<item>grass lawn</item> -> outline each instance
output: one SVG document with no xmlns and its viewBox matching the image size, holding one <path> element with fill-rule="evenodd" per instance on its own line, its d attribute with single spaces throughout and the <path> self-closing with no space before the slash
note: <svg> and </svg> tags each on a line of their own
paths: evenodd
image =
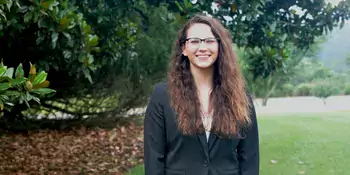
<svg viewBox="0 0 350 175">
<path fill-rule="evenodd" d="M 300 174 L 311 175 L 343 175 L 350 174 L 347 168 L 350 164 L 350 135 L 350 112 L 334 112 L 330 113 L 300 114 L 271 115 L 269 116 L 259 116 L 260 146 L 261 164 L 260 175 L 296 175 Z M 128 175 L 144 175 L 143 166 L 141 165 L 131 170 Z"/>
</svg>

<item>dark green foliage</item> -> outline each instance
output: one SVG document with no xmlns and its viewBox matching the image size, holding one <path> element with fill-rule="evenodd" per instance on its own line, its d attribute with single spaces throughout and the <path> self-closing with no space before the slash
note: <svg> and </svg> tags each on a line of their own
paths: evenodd
<svg viewBox="0 0 350 175">
<path fill-rule="evenodd" d="M 1 16 L 0 29 L 0 57 L 4 58 L 4 63 L 10 66 L 21 64 L 26 65 L 30 62 L 37 65 L 38 70 L 46 70 L 49 74 L 48 78 L 51 82 L 50 87 L 58 91 L 53 97 L 42 99 L 41 106 L 35 106 L 28 112 L 34 115 L 38 113 L 59 111 L 64 112 L 56 115 L 66 114 L 80 118 L 84 116 L 119 116 L 127 110 L 133 107 L 145 104 L 153 84 L 164 78 L 172 44 L 176 34 L 176 23 L 172 25 L 175 19 L 167 10 L 166 6 L 152 7 L 142 1 L 138 2 L 132 1 L 111 1 L 107 0 L 99 1 L 74 1 L 52 0 L 39 3 L 32 1 L 13 0 L 7 2 L 8 4 L 0 5 L 1 12 L 5 17 Z M 27 110 L 24 106 L 16 105 L 10 115 L 21 115 L 20 111 Z M 25 71 L 30 68 L 24 67 Z"/>
<path fill-rule="evenodd" d="M 314 85 L 305 83 L 301 83 L 303 84 L 299 84 L 296 88 L 294 92 L 294 95 L 297 96 L 310 96 L 311 94 L 311 89 L 312 89 Z"/>
<path fill-rule="evenodd" d="M 345 86 L 344 91 L 344 95 L 350 95 L 350 83 L 347 83 Z"/>
<path fill-rule="evenodd" d="M 265 78 L 275 72 L 286 72 L 286 63 L 288 59 L 293 59 L 290 45 L 302 52 L 315 42 L 315 38 L 332 29 L 339 23 L 348 18 L 348 4 L 344 3 L 338 7 L 327 6 L 323 1 L 268 1 L 259 0 L 247 1 L 239 0 L 215 1 L 218 8 L 217 12 L 212 10 L 212 1 L 206 0 L 199 0 L 194 4 L 187 0 L 144 0 L 139 1 L 131 0 L 120 1 L 108 0 L 83 0 L 79 1 L 59 0 L 9 0 L 0 2 L 0 56 L 8 66 L 15 67 L 22 62 L 26 73 L 29 69 L 29 63 L 36 65 L 39 71 L 47 71 L 50 82 L 50 88 L 57 90 L 55 96 L 43 98 L 40 106 L 33 106 L 32 110 L 26 112 L 41 113 L 47 111 L 55 112 L 59 111 L 80 118 L 84 116 L 120 116 L 128 109 L 146 104 L 153 83 L 164 80 L 171 47 L 179 25 L 196 13 L 205 11 L 223 21 L 232 34 L 236 44 L 247 52 L 246 65 L 246 73 L 252 74 L 253 78 Z M 14 106 L 12 115 L 22 115 L 21 111 L 27 110 L 23 105 Z M 307 9 L 302 17 L 292 9 L 294 5 Z M 224 16 L 231 16 L 233 21 L 224 21 Z M 312 14 L 313 18 L 307 16 Z"/>
<path fill-rule="evenodd" d="M 22 64 L 19 64 L 16 69 L 5 66 L 1 61 L 0 66 L 0 118 L 10 112 L 15 105 L 20 105 L 24 103 L 26 106 L 30 108 L 30 103 L 33 101 L 40 104 L 40 98 L 54 94 L 55 90 L 48 88 L 49 83 L 46 79 L 47 73 L 43 71 L 37 73 L 35 66 L 31 65 L 28 78 L 24 76 L 24 72 Z"/>
<path fill-rule="evenodd" d="M 217 8 L 213 10 L 212 5 L 213 1 L 209 0 L 197 0 L 195 4 L 188 0 L 174 0 L 176 7 L 171 6 L 170 8 L 179 14 L 178 19 L 181 22 L 199 12 L 205 11 L 209 14 L 222 20 L 231 32 L 234 40 L 238 47 L 246 47 L 246 51 L 251 53 L 248 59 L 249 69 L 253 74 L 255 78 L 260 76 L 266 77 L 272 72 L 278 69 L 284 69 L 286 60 L 290 54 L 287 43 L 292 42 L 302 52 L 309 48 L 315 41 L 316 37 L 320 36 L 337 26 L 342 27 L 344 23 L 349 17 L 350 5 L 349 1 L 344 1 L 338 6 L 334 7 L 330 4 L 326 4 L 324 0 L 313 1 L 283 0 L 272 1 L 258 0 L 247 1 L 241 0 L 218 0 L 214 1 Z M 225 20 L 225 16 L 231 17 L 232 21 Z M 167 0 L 159 1 L 150 2 L 170 2 Z"/>
</svg>

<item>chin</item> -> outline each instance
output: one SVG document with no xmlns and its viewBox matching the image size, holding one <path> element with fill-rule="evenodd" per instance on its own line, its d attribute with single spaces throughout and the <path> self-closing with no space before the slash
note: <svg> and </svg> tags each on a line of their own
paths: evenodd
<svg viewBox="0 0 350 175">
<path fill-rule="evenodd" d="M 205 69 L 213 67 L 213 63 L 200 63 L 196 64 L 196 68 L 197 67 L 201 69 Z"/>
</svg>

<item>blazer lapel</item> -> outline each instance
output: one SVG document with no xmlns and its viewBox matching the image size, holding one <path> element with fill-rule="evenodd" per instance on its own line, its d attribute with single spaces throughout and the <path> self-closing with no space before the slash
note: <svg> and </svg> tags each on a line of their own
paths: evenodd
<svg viewBox="0 0 350 175">
<path fill-rule="evenodd" d="M 197 133 L 197 136 L 199 140 L 201 147 L 202 150 L 204 155 L 205 155 L 206 158 L 210 157 L 207 155 L 209 155 L 208 146 L 206 135 L 205 133 Z"/>
<path fill-rule="evenodd" d="M 208 150 L 210 153 L 213 147 L 216 143 L 218 139 L 218 136 L 214 133 L 211 132 L 209 137 L 208 146 Z"/>
</svg>

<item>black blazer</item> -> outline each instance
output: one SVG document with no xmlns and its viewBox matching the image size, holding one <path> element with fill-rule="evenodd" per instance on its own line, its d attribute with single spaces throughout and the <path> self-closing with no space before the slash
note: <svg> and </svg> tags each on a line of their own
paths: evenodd
<svg viewBox="0 0 350 175">
<path fill-rule="evenodd" d="M 191 136 L 185 136 L 181 134 L 177 127 L 177 122 L 175 112 L 171 107 L 166 84 L 157 84 L 148 104 L 144 121 L 144 151 L 145 175 L 259 175 L 259 147 L 258 128 L 255 110 L 252 101 L 251 97 L 249 97 L 250 103 L 252 104 L 251 115 L 252 124 L 247 133 L 244 139 L 222 139 L 211 132 L 208 143 L 205 133 Z"/>
</svg>

